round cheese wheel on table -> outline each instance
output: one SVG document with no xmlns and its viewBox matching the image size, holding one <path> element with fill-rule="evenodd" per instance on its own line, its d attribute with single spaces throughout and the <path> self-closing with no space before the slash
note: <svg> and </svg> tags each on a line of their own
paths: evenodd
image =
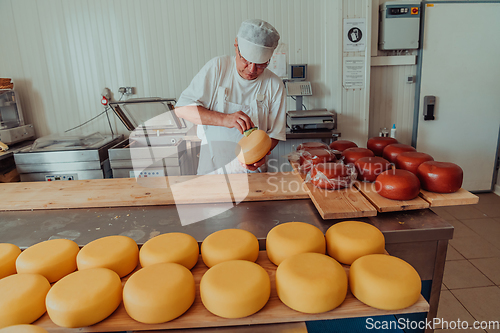
<svg viewBox="0 0 500 333">
<path fill-rule="evenodd" d="M 408 152 L 404 152 L 398 155 L 396 159 L 396 168 L 407 170 L 417 175 L 418 166 L 424 162 L 429 161 L 434 161 L 433 157 L 425 153 L 419 152 Z"/>
<path fill-rule="evenodd" d="M 348 286 L 346 273 L 343 267 L 334 259 L 325 255 L 317 253 L 301 253 L 285 259 L 278 267 L 276 271 L 276 288 L 278 296 L 283 303 L 294 310 L 306 313 L 320 313 L 332 310 L 340 305 L 344 300 L 346 296 Z"/>
<path fill-rule="evenodd" d="M 322 142 L 303 142 L 297 146 L 297 151 L 301 150 L 320 149 L 327 149 L 329 148 L 328 145 Z"/>
<path fill-rule="evenodd" d="M 329 255 L 341 263 L 351 265 L 357 259 L 363 256 L 371 254 L 381 254 L 385 253 L 385 240 L 384 236 L 380 230 L 374 226 L 364 222 L 354 221 L 344 221 L 333 225 L 328 229 L 325 235 L 328 255 Z"/>
<path fill-rule="evenodd" d="M 342 155 L 344 159 L 344 163 L 347 164 L 353 164 L 359 159 L 363 157 L 373 157 L 374 153 L 370 150 L 365 148 L 348 148 L 342 152 Z"/>
<path fill-rule="evenodd" d="M 417 175 L 420 180 L 422 188 L 428 191 L 440 193 L 452 193 L 457 191 L 461 188 L 463 180 L 463 171 L 457 164 L 446 162 L 428 161 L 420 164 L 417 170 Z"/>
<path fill-rule="evenodd" d="M 224 229 L 213 233 L 206 237 L 201 246 L 201 253 L 203 261 L 207 267 L 211 267 L 219 263 L 230 260 L 246 260 L 254 262 L 257 260 L 259 252 L 259 246 L 257 238 L 250 232 L 242 229 Z"/>
<path fill-rule="evenodd" d="M 189 269 L 193 268 L 197 262 L 199 257 L 199 247 L 195 238 L 190 235 L 183 233 L 172 232 L 170 233 L 162 234 L 152 238 L 144 243 L 139 252 L 139 259 L 142 267 L 144 267 L 160 263 L 178 263 Z"/>
<path fill-rule="evenodd" d="M 2 278 L 16 273 L 16 260 L 19 255 L 21 251 L 19 247 L 13 244 L 7 243 L 0 243 L 0 279 Z"/>
<path fill-rule="evenodd" d="M 244 164 L 252 164 L 260 160 L 267 155 L 271 148 L 272 142 L 271 138 L 269 136 L 265 131 L 257 129 L 252 132 L 247 136 L 245 136 L 238 142 L 238 146 L 236 150 L 236 154 L 239 161 Z"/>
<path fill-rule="evenodd" d="M 391 167 L 391 163 L 385 159 L 377 156 L 371 157 L 363 157 L 359 159 L 354 163 L 356 170 L 358 174 L 358 179 L 362 181 L 373 182 L 375 181 L 377 176 L 381 173 L 387 170 Z"/>
<path fill-rule="evenodd" d="M 377 193 L 386 198 L 394 200 L 410 200 L 416 198 L 420 191 L 420 181 L 414 174 L 406 170 L 396 169 L 382 172 L 376 179 L 375 186 Z"/>
<path fill-rule="evenodd" d="M 269 276 L 265 269 L 257 264 L 246 260 L 230 260 L 218 264 L 210 268 L 202 277 L 200 284 L 200 294 L 203 305 L 212 313 L 218 316 L 226 318 L 240 318 L 249 316 L 261 310 L 270 298 L 271 284 Z"/>
<path fill-rule="evenodd" d="M 2 329 L 0 329 L 0 333 L 49 333 L 45 329 L 39 326 L 27 324 L 21 324 L 19 325 L 15 325 L 6 327 Z"/>
<path fill-rule="evenodd" d="M 269 231 L 266 240 L 266 249 L 267 255 L 270 261 L 277 265 L 287 258 L 296 254 L 310 252 L 325 254 L 326 250 L 326 243 L 325 238 L 321 230 L 315 226 L 304 222 L 287 222 L 276 226 Z"/>
<path fill-rule="evenodd" d="M 319 188 L 330 190 L 333 190 L 347 187 L 351 184 L 352 180 L 351 175 L 352 172 L 350 168 L 343 164 L 339 163 L 321 163 L 314 166 L 311 171 L 311 180 L 312 184 Z"/>
<path fill-rule="evenodd" d="M 311 149 L 307 150 L 300 155 L 300 160 L 299 160 L 301 167 L 301 171 L 305 173 L 310 172 L 313 166 L 322 163 L 331 162 L 335 162 L 336 160 L 335 154 L 329 149 L 317 148 L 319 149 Z"/>
<path fill-rule="evenodd" d="M 89 326 L 101 321 L 113 313 L 122 301 L 122 286 L 120 278 L 116 272 L 106 268 L 91 268 L 75 272 L 66 276 L 53 285 L 46 297 L 46 304 L 49 317 L 56 325 L 63 327 L 72 328 Z"/>
<path fill-rule="evenodd" d="M 123 301 L 126 311 L 130 317 L 139 322 L 150 324 L 163 323 L 174 319 L 180 316 L 190 308 L 194 301 L 195 297 L 195 282 L 192 273 L 185 267 L 176 263 L 160 263 L 145 267 L 132 274 L 125 284 L 123 290 Z"/>
<path fill-rule="evenodd" d="M 402 144 L 396 143 L 398 144 L 390 144 L 385 147 L 383 151 L 383 158 L 384 158 L 390 162 L 395 164 L 396 163 L 396 159 L 399 154 L 406 152 L 416 152 L 416 149 L 410 145 Z"/>
<path fill-rule="evenodd" d="M 332 142 L 329 146 L 332 150 L 339 152 L 340 153 L 335 153 L 337 159 L 341 159 L 341 153 L 345 150 L 349 148 L 358 148 L 357 144 L 351 141 L 345 140 L 337 140 Z"/>
<path fill-rule="evenodd" d="M 379 156 L 382 157 L 383 155 L 383 150 L 387 145 L 392 144 L 397 144 L 398 142 L 395 138 L 387 137 L 372 137 L 374 138 L 370 138 L 367 142 L 367 148 L 374 152 L 375 156 Z"/>
<path fill-rule="evenodd" d="M 349 282 L 350 290 L 357 299 L 366 304 L 375 308 L 386 310 L 396 310 L 408 307 L 416 303 L 420 296 L 421 288 L 421 281 L 419 275 L 411 265 L 399 258 L 383 254 L 374 254 L 361 257 L 352 263 L 349 273 Z"/>
<path fill-rule="evenodd" d="M 118 235 L 99 238 L 85 245 L 78 254 L 77 261 L 78 269 L 81 270 L 98 267 L 111 269 L 117 273 L 120 277 L 120 278 L 132 272 L 137 266 L 139 259 L 139 251 L 137 243 L 130 237 Z"/>
<path fill-rule="evenodd" d="M 50 287 L 48 280 L 43 276 L 39 274 L 31 274 L 21 273 L 8 276 L 0 280 L 0 328 L 20 324 L 30 324 L 40 317 L 46 312 L 45 299 Z"/>
<path fill-rule="evenodd" d="M 35 273 L 43 275 L 51 283 L 55 282 L 77 269 L 76 258 L 79 251 L 79 245 L 73 241 L 65 239 L 54 239 L 38 243 L 28 248 L 21 253 L 16 260 L 16 269 L 18 273 Z"/>
</svg>

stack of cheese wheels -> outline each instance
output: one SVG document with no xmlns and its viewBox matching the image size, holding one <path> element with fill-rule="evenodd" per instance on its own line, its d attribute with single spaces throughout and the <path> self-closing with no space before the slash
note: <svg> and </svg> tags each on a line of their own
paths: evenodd
<svg viewBox="0 0 500 333">
<path fill-rule="evenodd" d="M 351 141 L 345 140 L 337 140 L 332 142 L 329 146 L 330 149 L 334 150 L 336 158 L 339 159 L 341 158 L 341 153 L 345 150 L 349 148 L 354 148 L 358 147 L 357 144 Z"/>
<path fill-rule="evenodd" d="M 128 279 L 124 286 L 123 293 L 123 302 L 127 313 L 135 320 L 143 323 L 152 324 L 167 322 L 178 317 L 188 310 L 194 302 L 195 296 L 195 283 L 193 275 L 188 268 L 176 263 L 160 263 L 148 266 L 137 271 Z"/>
<path fill-rule="evenodd" d="M 16 273 L 16 260 L 19 255 L 21 251 L 19 247 L 13 244 L 5 243 L 0 243 L 0 279 L 5 277 Z"/>
<path fill-rule="evenodd" d="M 418 166 L 424 162 L 435 160 L 433 158 L 433 157 L 425 153 L 419 152 L 403 152 L 397 156 L 396 161 L 396 168 L 403 169 L 409 171 L 417 175 Z"/>
<path fill-rule="evenodd" d="M 329 148 L 328 145 L 322 142 L 303 142 L 297 146 L 297 151 L 303 150 L 320 149 L 327 149 Z"/>
<path fill-rule="evenodd" d="M 122 286 L 120 278 L 116 272 L 106 268 L 90 268 L 72 273 L 66 276 L 53 285 L 46 297 L 46 301 L 47 311 L 50 318 L 56 325 L 69 328 L 83 327 L 92 325 L 104 319 L 116 310 L 122 300 Z"/>
<path fill-rule="evenodd" d="M 336 160 L 335 154 L 329 149 L 317 148 L 319 149 L 311 149 L 307 150 L 301 154 L 300 159 L 301 170 L 304 174 L 308 172 L 316 165 L 322 163 L 331 162 L 335 162 Z"/>
<path fill-rule="evenodd" d="M 344 221 L 333 225 L 328 229 L 325 235 L 327 247 L 327 251 L 329 255 L 341 263 L 351 265 L 357 259 L 363 256 L 371 254 L 381 254 L 385 253 L 385 239 L 381 231 L 374 226 L 364 222 L 354 221 Z"/>
<path fill-rule="evenodd" d="M 320 229 L 310 224 L 302 222 L 290 222 L 286 223 L 280 224 L 270 230 L 266 239 L 266 250 L 269 260 L 278 266 L 283 260 L 296 254 L 310 252 L 325 254 L 326 250 L 326 243 L 325 238 Z"/>
<path fill-rule="evenodd" d="M 377 176 L 381 173 L 389 169 L 391 166 L 390 162 L 385 159 L 381 157 L 374 156 L 372 157 L 364 157 L 359 159 L 354 163 L 356 170 L 358 174 L 358 179 L 362 181 L 373 182 L 375 181 Z"/>
<path fill-rule="evenodd" d="M 271 285 L 269 276 L 265 269 L 255 263 L 245 260 L 230 260 L 218 264 L 210 268 L 202 277 L 200 284 L 200 293 L 202 302 L 207 309 L 212 313 L 218 316 L 226 318 L 242 318 L 253 314 L 257 312 L 266 304 L 270 297 Z"/>
<path fill-rule="evenodd" d="M 383 155 L 383 151 L 386 146 L 390 144 L 396 144 L 399 142 L 395 139 L 390 137 L 371 137 L 367 142 L 367 148 L 371 150 L 376 155 L 374 156 L 378 156 L 382 157 Z"/>
<path fill-rule="evenodd" d="M 190 235 L 183 233 L 172 232 L 156 236 L 144 243 L 139 252 L 139 258 L 141 266 L 144 267 L 160 263 L 178 263 L 189 269 L 193 268 L 197 262 L 199 257 L 199 247 L 195 238 Z"/>
<path fill-rule="evenodd" d="M 351 184 L 352 180 L 351 175 L 351 169 L 345 165 L 340 163 L 321 163 L 314 166 L 311 171 L 311 180 L 312 184 L 319 188 L 330 190 L 334 190 L 343 188 L 347 187 Z"/>
<path fill-rule="evenodd" d="M 410 171 L 398 169 L 391 169 L 382 173 L 376 178 L 375 185 L 375 189 L 377 193 L 386 198 L 394 200 L 410 200 L 416 198 L 420 191 L 420 180 L 412 173 Z"/>
<path fill-rule="evenodd" d="M 461 188 L 463 180 L 463 170 L 457 165 L 453 163 L 445 162 L 428 161 L 420 164 L 417 170 L 417 175 L 421 183 L 422 188 L 428 191 L 440 193 L 452 193 L 457 191 Z"/>
<path fill-rule="evenodd" d="M 396 310 L 408 307 L 416 303 L 420 296 L 421 288 L 421 281 L 419 275 L 411 265 L 404 261 L 398 258 L 384 254 L 373 254 L 371 255 L 363 256 L 352 263 L 349 273 L 349 282 L 350 290 L 357 299 L 366 304 L 375 308 L 386 310 Z"/>
<path fill-rule="evenodd" d="M 43 275 L 51 283 L 55 282 L 77 269 L 76 258 L 79 251 L 79 245 L 73 241 L 65 239 L 54 239 L 35 244 L 22 252 L 16 260 L 16 269 L 18 273 L 35 273 Z"/>
<path fill-rule="evenodd" d="M 256 129 L 247 136 L 245 136 L 238 142 L 238 146 L 236 152 L 237 157 L 240 162 L 244 164 L 252 164 L 260 160 L 267 155 L 271 148 L 272 143 L 271 139 L 265 131 Z"/>
<path fill-rule="evenodd" d="M 382 154 L 383 158 L 384 158 L 390 162 L 395 164 L 396 163 L 396 159 L 399 154 L 406 152 L 416 152 L 415 148 L 409 145 L 396 143 L 397 144 L 390 144 L 385 147 Z"/>
<path fill-rule="evenodd" d="M 370 157 L 374 156 L 374 154 L 371 150 L 364 148 L 348 148 L 342 152 L 342 156 L 344 159 L 344 163 L 347 164 L 353 164 L 359 159 L 363 157 Z"/>
<path fill-rule="evenodd" d="M 0 333 L 49 333 L 45 329 L 39 326 L 28 324 L 21 324 L 17 325 L 14 325 L 6 327 L 2 329 L 0 329 Z"/>
<path fill-rule="evenodd" d="M 77 258 L 77 265 L 79 270 L 101 267 L 104 268 L 108 268 L 116 272 L 121 278 L 134 270 L 138 264 L 139 250 L 135 241 L 129 237 L 118 235 L 113 235 L 97 239 L 89 243 L 82 248 L 78 254 Z"/>
<path fill-rule="evenodd" d="M 254 262 L 257 260 L 259 253 L 259 246 L 257 238 L 251 233 L 245 230 L 239 229 L 225 229 L 213 233 L 206 237 L 201 246 L 201 253 L 203 261 L 207 267 L 211 267 L 219 263 L 230 260 L 246 260 Z"/>
<path fill-rule="evenodd" d="M 33 322 L 40 317 L 46 312 L 45 299 L 50 287 L 48 280 L 43 276 L 39 274 L 31 274 L 21 273 L 8 276 L 0 280 L 0 328 L 18 324 L 28 324 Z"/>
<path fill-rule="evenodd" d="M 329 311 L 339 306 L 345 299 L 348 287 L 347 282 L 347 276 L 343 267 L 334 259 L 323 254 L 315 253 L 301 253 L 290 257 L 281 262 L 276 271 L 276 288 L 278 296 L 283 303 L 294 310 L 306 313 L 319 313 Z"/>
</svg>

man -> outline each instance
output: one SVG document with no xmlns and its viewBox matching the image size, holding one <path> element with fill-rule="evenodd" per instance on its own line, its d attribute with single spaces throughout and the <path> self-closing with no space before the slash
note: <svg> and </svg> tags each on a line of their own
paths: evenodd
<svg viewBox="0 0 500 333">
<path fill-rule="evenodd" d="M 252 19 L 243 22 L 235 39 L 235 56 L 223 56 L 212 59 L 204 66 L 181 95 L 176 105 L 175 111 L 178 116 L 198 125 L 198 135 L 202 141 L 201 146 L 198 174 L 258 172 L 266 170 L 266 157 L 251 165 L 240 164 L 236 157 L 235 150 L 245 130 L 255 127 L 266 131 L 272 140 L 271 150 L 282 140 L 286 140 L 286 96 L 282 81 L 267 68 L 280 37 L 275 28 L 267 22 L 257 19 Z"/>
</svg>

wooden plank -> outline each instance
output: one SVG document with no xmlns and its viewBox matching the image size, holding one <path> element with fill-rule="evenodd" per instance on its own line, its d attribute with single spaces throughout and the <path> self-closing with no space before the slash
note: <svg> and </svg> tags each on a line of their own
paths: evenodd
<svg viewBox="0 0 500 333">
<path fill-rule="evenodd" d="M 357 181 L 355 185 L 360 191 L 376 208 L 378 212 L 384 212 L 401 211 L 422 209 L 429 208 L 429 203 L 421 198 L 417 196 L 415 199 L 404 201 L 388 199 L 380 195 L 376 192 L 374 183 L 362 182 Z"/>
<path fill-rule="evenodd" d="M 323 219 L 339 219 L 365 217 L 372 216 L 376 216 L 377 211 L 370 203 L 357 189 L 353 187 L 336 190 L 326 190 L 315 187 L 312 183 L 305 183 L 304 186 L 306 191 Z M 298 164 L 294 162 L 290 161 L 297 176 L 304 180 L 306 176 L 298 171 Z"/>
<path fill-rule="evenodd" d="M 413 306 L 401 310 L 391 311 L 386 311 L 373 308 L 364 304 L 355 298 L 349 290 L 345 300 L 340 306 L 333 310 L 318 314 L 308 314 L 295 311 L 283 304 L 278 298 L 275 286 L 275 278 L 276 266 L 270 262 L 265 251 L 261 251 L 257 263 L 263 267 L 269 274 L 271 282 L 271 296 L 265 307 L 255 314 L 244 318 L 232 319 L 221 318 L 209 312 L 202 304 L 199 292 L 199 285 L 201 278 L 208 268 L 204 264 L 200 257 L 198 263 L 192 270 L 196 284 L 196 295 L 194 303 L 186 313 L 176 319 L 166 323 L 158 324 L 144 324 L 131 319 L 126 312 L 122 303 L 110 317 L 96 324 L 89 327 L 71 329 L 59 327 L 52 322 L 46 313 L 33 324 L 43 327 L 50 332 L 92 332 L 115 331 L 131 331 L 191 328 L 232 326 L 290 322 L 296 322 L 320 320 L 384 315 L 393 314 L 427 312 L 429 308 L 428 304 L 422 296 Z M 127 280 L 128 276 L 122 279 L 123 283 Z M 344 266 L 346 270 L 348 275 L 348 266 Z"/>
<path fill-rule="evenodd" d="M 50 182 L 28 182 L 0 184 L 0 210 L 24 210 L 111 207 L 208 203 L 254 201 L 294 199 L 309 198 L 294 174 L 290 173 L 257 173 L 253 174 L 240 174 L 141 178 L 137 180 L 133 178 L 82 180 Z"/>
<path fill-rule="evenodd" d="M 430 192 L 429 191 L 421 190 L 419 195 L 424 199 L 429 202 L 431 208 L 432 207 L 447 206 L 460 205 L 477 204 L 479 201 L 479 197 L 473 194 L 462 188 L 458 191 L 453 193 L 446 193 L 446 194 Z"/>
</svg>

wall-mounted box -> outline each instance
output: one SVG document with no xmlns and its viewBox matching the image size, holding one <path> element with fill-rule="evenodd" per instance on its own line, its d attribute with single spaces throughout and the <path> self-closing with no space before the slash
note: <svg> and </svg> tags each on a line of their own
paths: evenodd
<svg viewBox="0 0 500 333">
<path fill-rule="evenodd" d="M 420 19 L 420 2 L 396 1 L 389 1 L 380 5 L 379 22 L 379 50 L 386 50 L 418 49 L 419 45 Z"/>
</svg>

